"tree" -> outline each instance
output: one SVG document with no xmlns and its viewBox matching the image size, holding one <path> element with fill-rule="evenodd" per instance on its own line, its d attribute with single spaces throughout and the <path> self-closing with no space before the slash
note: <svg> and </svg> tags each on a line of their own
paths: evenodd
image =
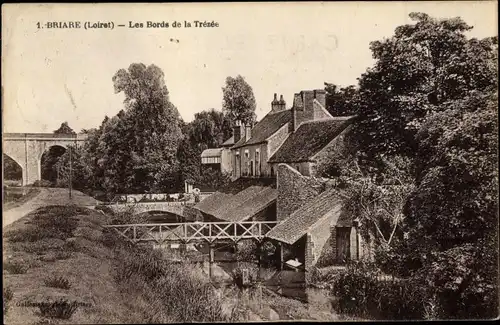
<svg viewBox="0 0 500 325">
<path fill-rule="evenodd" d="M 498 154 L 497 93 L 491 94 L 474 93 L 464 99 L 454 100 L 444 104 L 444 109 L 429 116 L 423 124 L 417 135 L 420 144 L 417 180 L 417 187 L 411 195 L 406 210 L 407 219 L 405 227 L 411 249 L 407 251 L 406 259 L 419 260 L 424 267 L 420 272 L 425 275 L 439 296 L 448 303 L 444 306 L 450 316 L 471 318 L 479 314 L 480 318 L 498 316 L 498 294 L 497 290 L 498 268 Z M 467 311 L 456 307 L 461 305 L 469 306 Z"/>
<path fill-rule="evenodd" d="M 147 66 L 134 63 L 127 70 L 121 69 L 113 77 L 115 93 L 123 92 L 125 96 L 125 110 L 115 121 L 114 127 L 110 131 L 112 140 L 119 143 L 114 149 L 108 141 L 107 158 L 116 168 L 109 180 L 114 179 L 122 184 L 120 190 L 135 191 L 155 191 L 174 188 L 178 185 L 172 183 L 172 177 L 176 174 L 178 166 L 176 159 L 177 146 L 182 136 L 179 126 L 179 114 L 176 107 L 169 101 L 169 93 L 165 84 L 164 75 L 161 69 L 154 65 Z"/>
<path fill-rule="evenodd" d="M 22 180 L 22 168 L 11 158 L 5 154 L 3 154 L 3 160 L 4 180 Z"/>
<path fill-rule="evenodd" d="M 69 128 L 68 122 L 63 122 L 60 127 L 56 130 L 55 129 L 54 134 L 76 134 L 76 133 L 70 126 Z"/>
<path fill-rule="evenodd" d="M 222 106 L 225 114 L 229 115 L 232 121 L 239 120 L 246 124 L 253 123 L 256 121 L 256 116 L 255 112 L 256 108 L 256 103 L 252 88 L 241 75 L 234 78 L 230 76 L 226 78 L 225 87 L 222 88 L 223 94 L 223 102 Z"/>
<path fill-rule="evenodd" d="M 227 140 L 232 135 L 231 121 L 229 116 L 213 109 L 196 113 L 193 121 L 183 126 L 183 130 L 184 138 L 179 146 L 178 157 L 183 180 L 197 183 L 198 182 L 205 184 L 211 179 L 200 179 L 201 165 L 201 154 L 203 150 L 210 148 L 217 148 L 221 146 L 223 142 Z"/>
<path fill-rule="evenodd" d="M 177 190 L 179 186 L 177 152 L 178 145 L 182 139 L 182 135 L 180 127 L 181 120 L 176 107 L 169 101 L 169 93 L 165 83 L 163 72 L 156 66 L 133 63 L 127 70 L 121 68 L 112 78 L 116 93 L 124 92 L 125 97 L 124 104 L 125 108 L 112 118 L 105 117 L 100 127 L 96 129 L 87 130 L 88 137 L 84 146 L 79 149 L 79 158 L 82 164 L 81 168 L 88 176 L 84 177 L 86 186 L 95 189 L 103 189 L 110 197 L 117 193 L 139 193 Z"/>
<path fill-rule="evenodd" d="M 355 97 L 358 117 L 349 133 L 348 155 L 339 154 L 318 169 L 325 173 L 336 174 L 346 188 L 345 209 L 357 212 L 361 230 L 377 238 L 386 249 L 376 259 L 377 265 L 387 272 L 416 279 L 427 285 L 430 293 L 429 300 L 437 302 L 437 318 L 488 318 L 498 316 L 498 233 L 498 171 L 497 74 L 498 42 L 497 37 L 480 40 L 467 38 L 465 32 L 472 28 L 459 18 L 437 20 L 421 13 L 409 14 L 417 23 L 398 27 L 391 38 L 370 43 L 376 63 L 359 78 L 359 92 Z M 384 184 L 399 174 L 406 170 L 402 189 L 392 194 Z M 389 168 L 399 160 L 404 161 L 406 167 Z M 328 85 L 331 94 L 339 93 L 334 86 Z M 352 157 L 350 164 L 343 162 L 344 157 Z"/>
<path fill-rule="evenodd" d="M 369 154 L 374 153 L 403 154 L 412 155 L 417 149 L 415 134 L 427 115 L 443 109 L 442 103 L 452 100 L 466 97 L 473 90 L 493 89 L 497 87 L 496 66 L 495 62 L 497 55 L 493 49 L 497 43 L 497 38 L 488 38 L 483 40 L 467 39 L 465 32 L 472 28 L 459 18 L 437 20 L 422 13 L 411 13 L 410 17 L 417 23 L 399 26 L 392 37 L 381 41 L 374 41 L 370 45 L 376 64 L 359 78 L 359 121 L 353 131 L 364 135 L 359 137 L 360 147 Z"/>
<path fill-rule="evenodd" d="M 54 186 L 57 184 L 59 175 L 57 171 L 56 166 L 61 157 L 66 151 L 66 149 L 60 146 L 52 146 L 42 155 L 40 165 L 41 163 L 41 178 L 50 182 Z"/>
<path fill-rule="evenodd" d="M 355 85 L 351 85 L 340 89 L 337 85 L 325 82 L 326 100 L 326 108 L 331 115 L 336 116 L 348 116 L 357 114 L 359 97 L 358 90 Z"/>
</svg>

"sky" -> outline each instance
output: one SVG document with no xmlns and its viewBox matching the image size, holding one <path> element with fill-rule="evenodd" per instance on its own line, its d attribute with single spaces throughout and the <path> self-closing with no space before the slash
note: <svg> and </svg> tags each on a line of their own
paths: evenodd
<svg viewBox="0 0 500 325">
<path fill-rule="evenodd" d="M 131 63 L 155 64 L 163 70 L 171 101 L 177 107 L 184 121 L 192 121 L 194 113 L 213 108 L 220 110 L 222 106 L 222 90 L 226 77 L 242 75 L 253 89 L 257 104 L 256 114 L 259 119 L 269 112 L 273 94 L 283 95 L 288 107 L 292 104 L 293 94 L 302 90 L 324 88 L 324 81 L 344 86 L 356 83 L 356 78 L 374 63 L 369 48 L 370 41 L 391 37 L 396 27 L 411 22 L 408 16 L 411 12 L 424 12 L 434 17 L 447 18 L 459 16 L 475 28 L 468 35 L 480 38 L 497 35 L 497 1 L 454 1 L 427 2 L 381 2 L 273 3 L 160 4 L 7 4 L 2 6 L 2 119 L 4 132 L 53 132 L 65 120 L 76 131 L 100 126 L 105 115 L 114 116 L 123 106 L 123 93 L 114 94 L 112 77 L 119 69 L 128 68 Z M 218 22 L 219 27 L 192 28 L 139 28 L 117 27 L 118 24 L 157 22 L 196 21 Z M 115 29 L 37 29 L 38 21 L 42 26 L 52 21 L 103 22 L 114 22 Z"/>
</svg>

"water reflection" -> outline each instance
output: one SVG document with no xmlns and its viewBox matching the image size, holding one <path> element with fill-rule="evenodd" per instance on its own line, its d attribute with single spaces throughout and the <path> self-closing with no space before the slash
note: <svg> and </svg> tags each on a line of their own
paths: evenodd
<svg viewBox="0 0 500 325">
<path fill-rule="evenodd" d="M 166 254 L 168 261 L 180 261 L 188 258 L 189 262 L 200 265 L 206 274 L 211 276 L 211 281 L 220 285 L 231 285 L 234 283 L 231 275 L 238 268 L 245 268 L 256 274 L 256 278 L 267 288 L 276 293 L 282 296 L 306 302 L 308 301 L 308 290 L 305 280 L 305 271 L 292 269 L 284 265 L 284 269 L 280 270 L 273 266 L 267 265 L 259 265 L 256 260 L 251 262 L 245 261 L 237 261 L 232 244 L 223 245 L 219 245 L 214 252 L 214 262 L 211 266 L 209 262 L 208 246 L 201 244 L 189 244 L 189 248 L 182 252 L 177 249 L 172 249 L 172 244 L 166 244 L 155 248 L 161 248 Z"/>
</svg>

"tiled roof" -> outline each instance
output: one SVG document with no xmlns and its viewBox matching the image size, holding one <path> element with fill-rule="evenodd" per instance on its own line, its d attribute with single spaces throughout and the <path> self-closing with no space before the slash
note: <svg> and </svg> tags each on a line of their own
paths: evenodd
<svg viewBox="0 0 500 325">
<path fill-rule="evenodd" d="M 257 123 L 251 131 L 251 138 L 247 141 L 245 141 L 245 137 L 241 139 L 232 147 L 233 149 L 241 147 L 245 145 L 257 144 L 265 141 L 283 126 L 291 120 L 291 110 L 285 110 L 268 114 L 259 122 Z"/>
<path fill-rule="evenodd" d="M 276 200 L 277 194 L 275 187 L 275 181 L 264 179 L 260 180 L 256 179 L 239 179 L 223 189 L 211 195 L 193 207 L 205 213 L 211 215 L 220 220 L 233 221 L 242 221 L 251 217 L 255 214 L 268 206 Z"/>
<path fill-rule="evenodd" d="M 201 156 L 202 158 L 211 157 L 220 157 L 222 149 L 220 148 L 214 148 L 212 149 L 207 149 L 202 152 Z"/>
<path fill-rule="evenodd" d="M 266 237 L 280 241 L 289 244 L 293 244 L 309 231 L 310 228 L 318 221 L 323 218 L 333 217 L 332 225 L 335 225 L 340 214 L 342 205 L 341 199 L 336 190 L 327 190 L 319 195 L 319 196 L 307 204 L 303 206 L 291 214 L 290 217 L 275 226 L 266 236 Z"/>
<path fill-rule="evenodd" d="M 237 222 L 246 220 L 252 217 L 257 213 L 261 211 L 269 206 L 276 201 L 277 197 L 277 190 L 269 187 L 261 187 L 259 191 L 252 193 L 256 193 L 253 195 L 242 194 L 245 195 L 240 199 L 236 201 L 242 204 L 232 206 L 228 209 L 223 211 L 219 214 L 215 216 L 216 218 L 227 221 Z M 246 191 L 240 192 L 242 193 Z"/>
<path fill-rule="evenodd" d="M 299 162 L 308 161 L 343 131 L 350 123 L 351 117 L 340 118 L 336 117 L 337 118 L 314 121 L 301 124 L 297 130 L 289 136 L 278 150 L 269 160 L 269 162 Z"/>
</svg>

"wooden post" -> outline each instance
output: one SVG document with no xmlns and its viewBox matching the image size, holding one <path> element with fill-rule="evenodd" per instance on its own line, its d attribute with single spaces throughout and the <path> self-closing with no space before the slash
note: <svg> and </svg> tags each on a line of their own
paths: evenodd
<svg viewBox="0 0 500 325">
<path fill-rule="evenodd" d="M 209 277 L 211 281 L 212 275 L 212 265 L 214 262 L 214 248 L 212 243 L 209 243 Z"/>
<path fill-rule="evenodd" d="M 234 256 L 237 263 L 238 261 L 238 243 L 236 240 L 234 243 Z"/>
<path fill-rule="evenodd" d="M 278 242 L 278 246 L 279 262 L 279 270 L 283 270 L 283 253 L 284 249 L 283 248 L 283 244 L 280 242 Z"/>
<path fill-rule="evenodd" d="M 69 152 L 69 185 L 69 199 L 73 198 L 72 197 L 72 150 L 71 146 L 68 146 Z"/>
<path fill-rule="evenodd" d="M 263 244 L 259 241 L 257 241 L 256 248 L 256 252 L 257 258 L 258 266 L 259 270 L 261 266 L 261 244 Z"/>
<path fill-rule="evenodd" d="M 257 281 L 261 282 L 260 281 L 261 265 L 261 244 L 263 244 L 259 241 L 257 241 L 256 249 L 258 269 L 257 267 Z"/>
</svg>

